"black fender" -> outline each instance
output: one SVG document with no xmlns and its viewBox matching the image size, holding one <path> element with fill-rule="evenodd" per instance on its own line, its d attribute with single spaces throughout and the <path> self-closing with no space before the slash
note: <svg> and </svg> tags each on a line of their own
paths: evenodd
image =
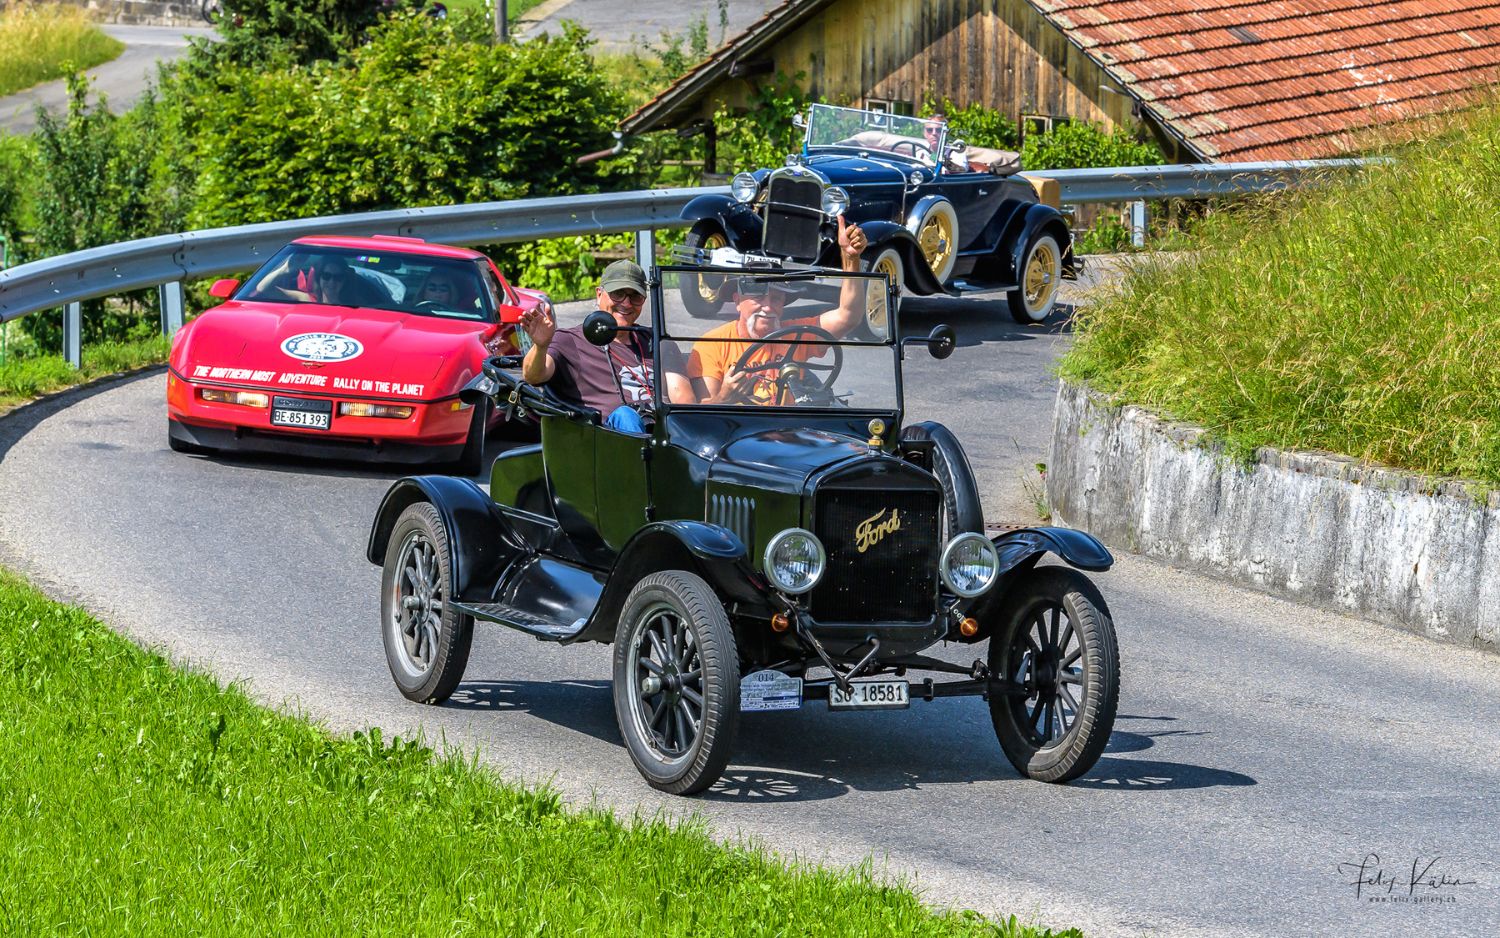
<svg viewBox="0 0 1500 938">
<path fill-rule="evenodd" d="M 517 534 L 494 501 L 471 479 L 446 476 L 427 475 L 403 478 L 395 482 L 384 496 L 373 523 L 366 553 L 368 561 L 383 566 L 391 533 L 401 513 L 412 504 L 425 501 L 433 504 L 440 516 L 448 538 L 452 560 L 450 595 L 460 600 L 488 601 L 490 591 L 507 565 L 519 554 L 527 552 L 524 540 Z"/>
<path fill-rule="evenodd" d="M 1010 269 L 1014 283 L 1019 284 L 1026 254 L 1034 238 L 1043 234 L 1051 234 L 1055 237 L 1062 252 L 1062 267 L 1064 272 L 1073 272 L 1074 264 L 1071 233 L 1064 217 L 1057 209 L 1043 203 L 1038 203 L 1030 206 L 1023 214 L 1019 232 L 1011 247 Z"/>
<path fill-rule="evenodd" d="M 876 255 L 887 247 L 894 247 L 900 255 L 905 273 L 905 287 L 908 292 L 920 295 L 943 293 L 957 296 L 957 290 L 946 287 L 939 281 L 927 261 L 915 236 L 900 223 L 881 220 L 860 223 L 860 227 L 865 234 L 869 245 L 864 254 L 866 261 L 872 261 Z"/>
<path fill-rule="evenodd" d="M 761 249 L 763 242 L 763 223 L 761 217 L 746 203 L 740 202 L 729 195 L 714 194 L 695 197 L 683 208 L 680 218 L 697 223 L 706 219 L 713 220 L 724 232 L 731 247 L 742 252 Z"/>
<path fill-rule="evenodd" d="M 973 471 L 961 443 L 948 427 L 935 421 L 924 421 L 903 427 L 900 435 L 902 440 L 929 440 L 933 442 L 932 471 L 944 487 L 945 510 L 949 513 L 951 537 L 963 532 L 980 532 L 984 530 L 983 512 Z"/>
<path fill-rule="evenodd" d="M 1109 570 L 1113 563 L 1112 555 L 1100 541 L 1088 533 L 1072 529 L 1049 526 L 1017 529 L 1003 532 L 991 538 L 999 556 L 1001 574 L 1021 566 L 1028 560 L 1033 562 L 1046 552 L 1052 552 L 1071 565 L 1087 571 L 1098 572 Z"/>
<path fill-rule="evenodd" d="M 564 644 L 581 641 L 613 642 L 618 620 L 630 591 L 645 577 L 662 570 L 685 570 L 700 575 L 725 602 L 738 602 L 758 606 L 765 605 L 771 591 L 764 579 L 750 564 L 747 547 L 739 537 L 725 527 L 698 521 L 675 520 L 651 523 L 638 530 L 621 550 L 589 621 L 579 633 L 565 640 Z"/>
</svg>

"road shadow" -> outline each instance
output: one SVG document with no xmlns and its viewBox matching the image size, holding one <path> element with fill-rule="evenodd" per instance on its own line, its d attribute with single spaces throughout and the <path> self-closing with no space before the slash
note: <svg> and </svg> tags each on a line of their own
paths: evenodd
<svg viewBox="0 0 1500 938">
<path fill-rule="evenodd" d="M 21 404 L 0 416 L 0 460 L 3 460 L 12 446 L 44 421 L 79 402 L 129 383 L 157 377 L 165 372 L 165 365 L 157 365 L 142 370 L 99 378 L 88 383 L 49 394 L 35 400 Z"/>
<path fill-rule="evenodd" d="M 1023 779 L 1002 754 L 985 711 L 976 701 L 943 700 L 889 713 L 834 713 L 809 705 L 794 713 L 742 714 L 734 755 L 723 777 L 704 797 L 709 800 L 754 803 L 824 801 L 850 793 L 915 790 L 928 786 Z M 624 749 L 614 713 L 609 680 L 524 681 L 465 681 L 443 706 L 470 711 L 522 712 Z M 1116 729 L 1103 759 L 1071 788 L 1106 791 L 1151 791 L 1254 785 L 1256 780 L 1242 774 L 1181 763 L 1119 756 L 1151 749 L 1162 739 L 1207 735 L 1192 731 L 1135 732 Z"/>
<path fill-rule="evenodd" d="M 943 296 L 904 299 L 899 315 L 901 336 L 925 336 L 936 324 L 943 323 L 953 327 L 957 335 L 959 347 L 969 347 L 991 342 L 1022 342 L 1044 337 L 1071 334 L 1077 309 L 1076 304 L 1059 302 L 1045 320 L 1036 324 L 1021 324 L 1014 321 L 1004 300 Z"/>
</svg>

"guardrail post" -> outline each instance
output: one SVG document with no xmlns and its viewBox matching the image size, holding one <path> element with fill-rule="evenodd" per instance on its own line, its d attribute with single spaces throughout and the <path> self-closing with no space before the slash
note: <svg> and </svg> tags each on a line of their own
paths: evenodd
<svg viewBox="0 0 1500 938">
<path fill-rule="evenodd" d="M 1146 200 L 1135 200 L 1130 204 L 1131 220 L 1130 227 L 1132 245 L 1137 248 L 1144 247 L 1148 220 Z"/>
<path fill-rule="evenodd" d="M 636 261 L 645 271 L 649 271 L 655 262 L 655 252 L 654 229 L 641 229 L 636 232 Z"/>
<path fill-rule="evenodd" d="M 75 369 L 81 368 L 81 302 L 68 303 L 64 308 L 63 325 L 63 347 L 65 360 Z"/>
<path fill-rule="evenodd" d="M 180 280 L 161 284 L 158 288 L 159 305 L 161 314 L 162 335 L 169 337 L 182 327 L 184 315 L 184 290 Z"/>
</svg>

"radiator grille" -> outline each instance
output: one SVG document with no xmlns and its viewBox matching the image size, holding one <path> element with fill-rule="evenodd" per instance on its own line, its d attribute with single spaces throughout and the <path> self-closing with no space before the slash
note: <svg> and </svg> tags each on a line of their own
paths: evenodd
<svg viewBox="0 0 1500 938">
<path fill-rule="evenodd" d="M 819 231 L 822 220 L 821 210 L 823 187 L 819 179 L 808 177 L 776 176 L 770 181 L 765 209 L 763 247 L 767 253 L 803 261 L 815 261 L 820 253 Z"/>
<path fill-rule="evenodd" d="M 828 559 L 827 572 L 810 597 L 810 610 L 815 619 L 826 622 L 892 621 L 897 622 L 927 621 L 932 615 L 939 551 L 939 493 L 931 491 L 837 490 L 820 489 L 817 496 L 815 531 L 825 547 Z M 859 551 L 861 524 L 865 525 L 866 550 Z M 892 526 L 891 518 L 899 516 L 899 527 Z"/>
</svg>

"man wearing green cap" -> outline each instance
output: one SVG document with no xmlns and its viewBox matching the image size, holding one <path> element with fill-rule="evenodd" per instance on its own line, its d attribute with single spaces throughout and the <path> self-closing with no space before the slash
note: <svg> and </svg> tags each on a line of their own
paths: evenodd
<svg viewBox="0 0 1500 938">
<path fill-rule="evenodd" d="M 582 325 L 558 330 L 550 307 L 539 306 L 522 314 L 521 326 L 533 345 L 524 358 L 522 378 L 532 385 L 550 383 L 561 398 L 599 411 L 606 425 L 625 431 L 643 432 L 642 411 L 653 407 L 653 366 L 648 340 L 633 332 L 622 331 L 603 348 L 590 344 L 582 333 Z M 597 309 L 610 313 L 621 326 L 634 325 L 643 311 L 648 289 L 642 267 L 627 259 L 608 264 L 596 289 Z M 664 385 L 672 403 L 697 402 L 682 367 L 669 365 L 664 355 Z"/>
</svg>

